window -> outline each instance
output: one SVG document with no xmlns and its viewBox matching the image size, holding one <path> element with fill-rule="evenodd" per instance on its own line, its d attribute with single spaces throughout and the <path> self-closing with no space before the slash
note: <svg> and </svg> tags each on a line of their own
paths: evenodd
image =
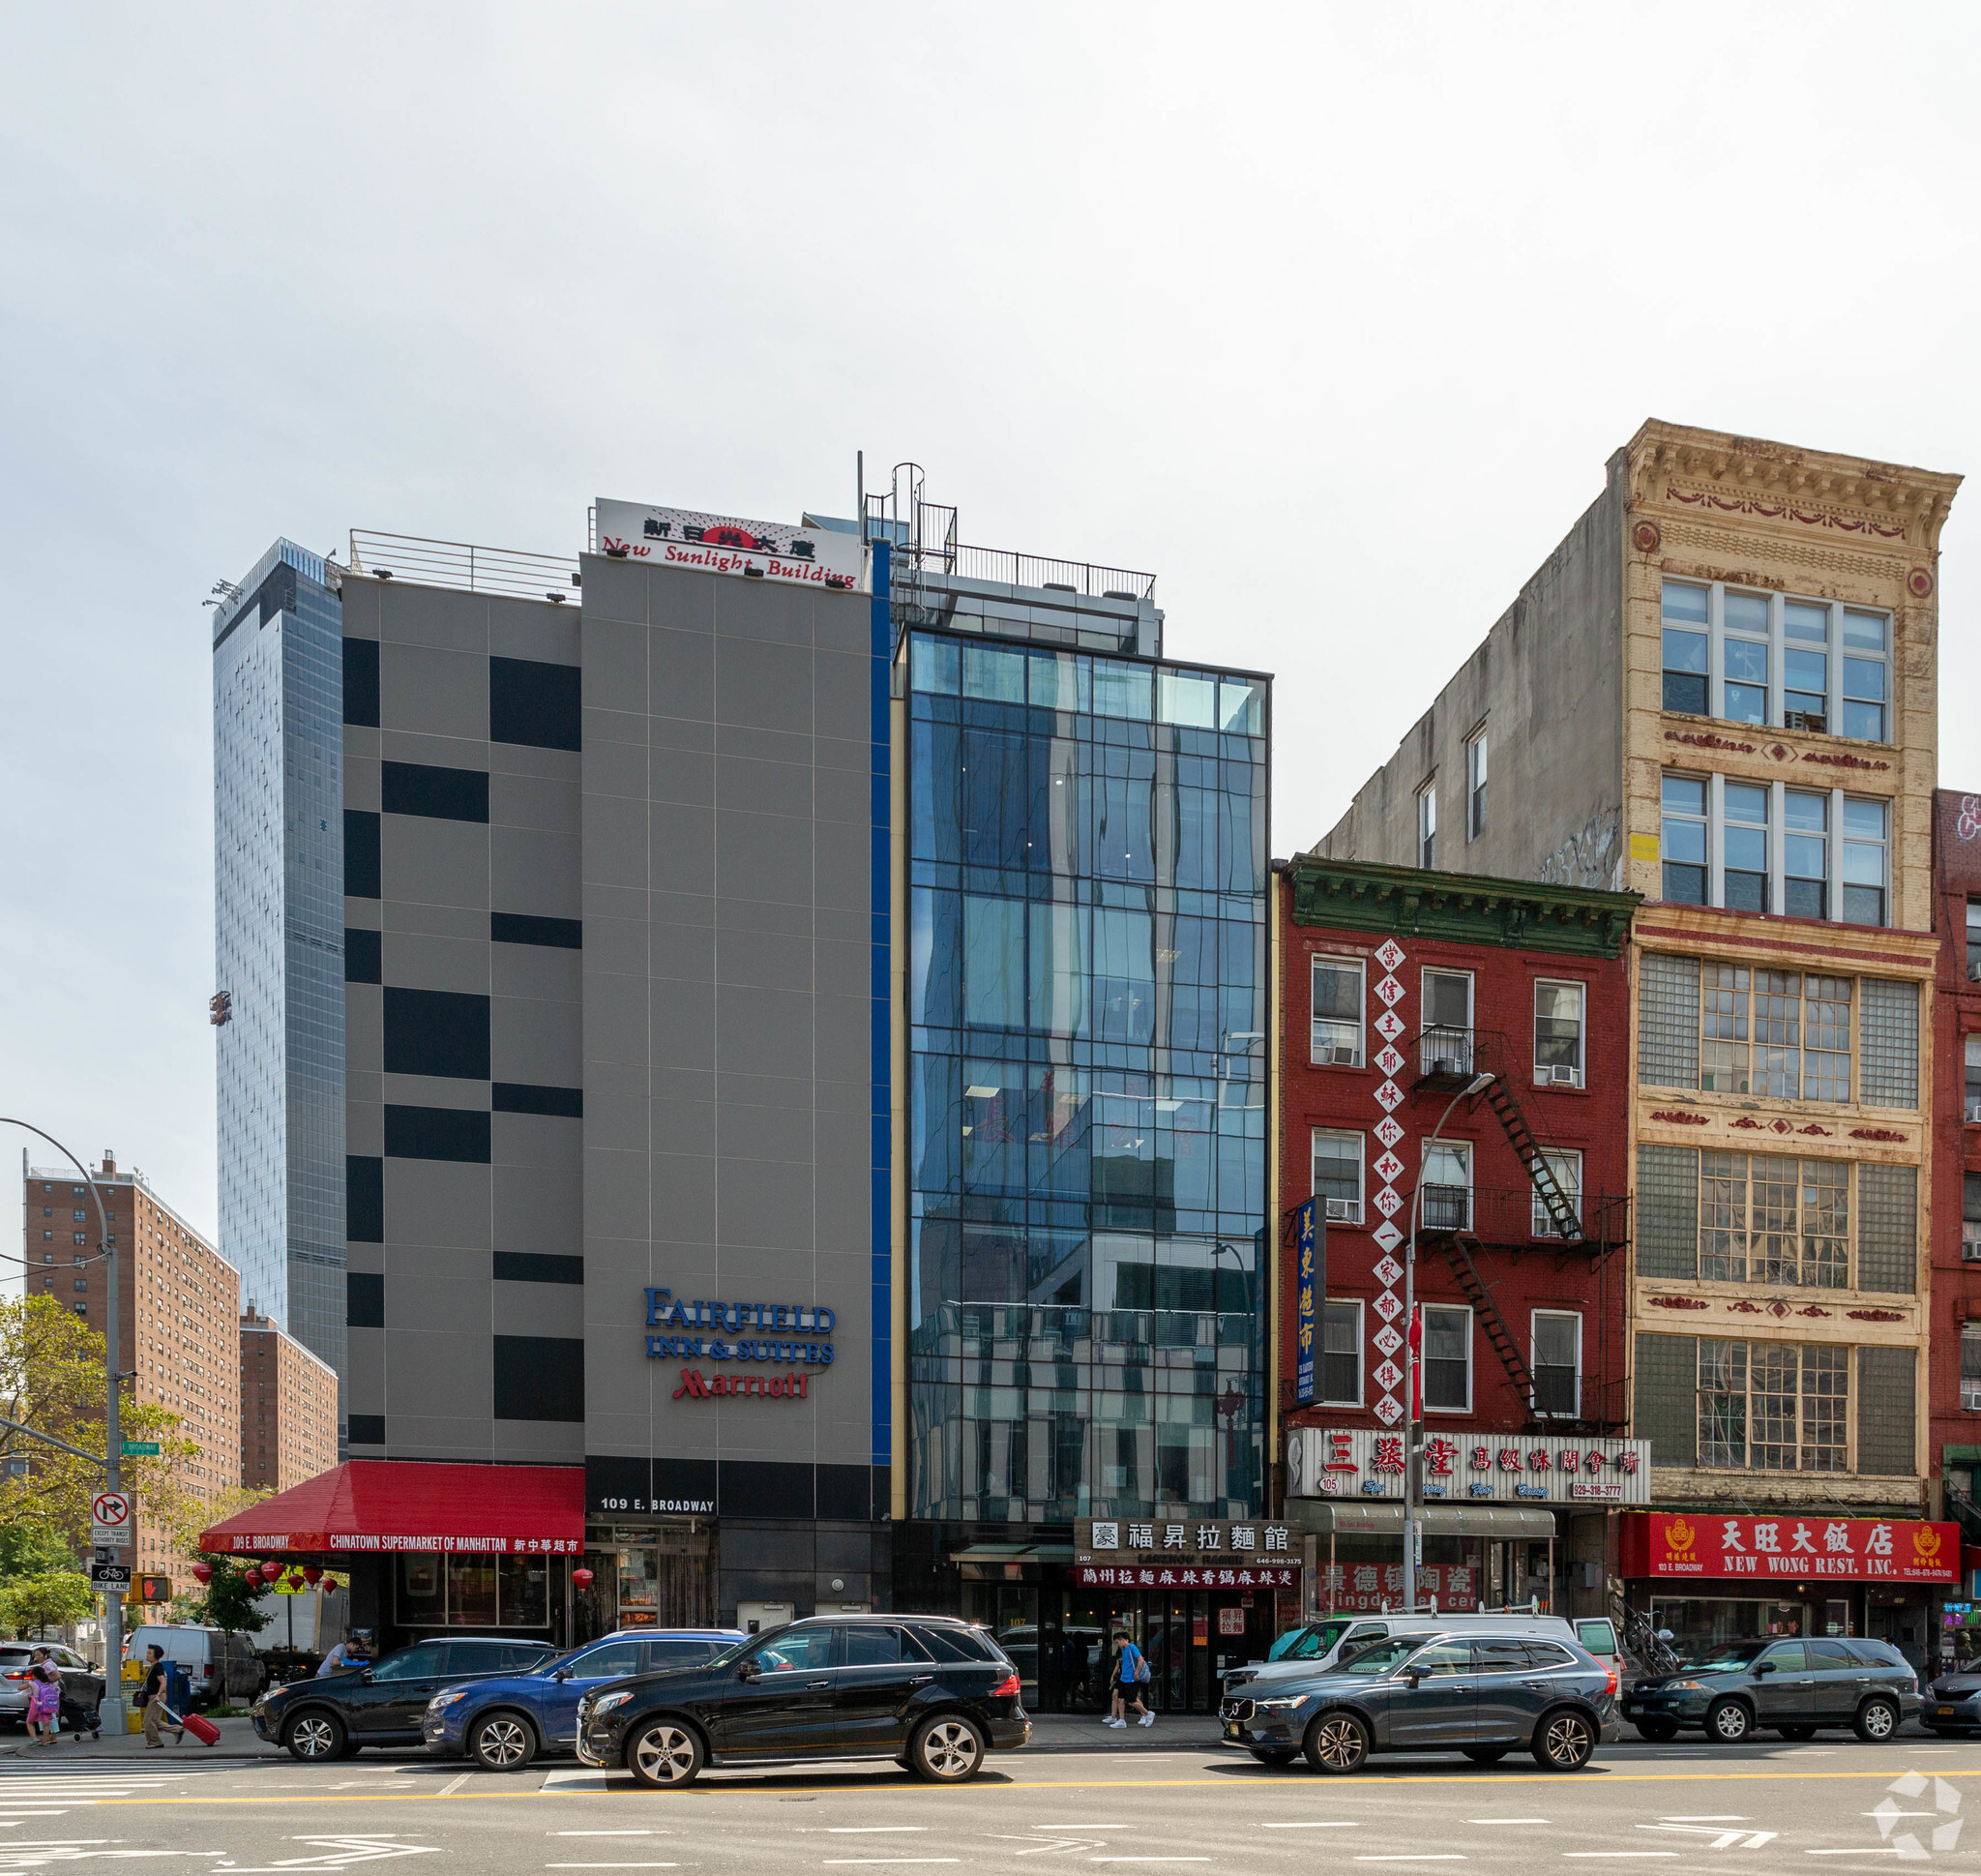
<svg viewBox="0 0 1981 1876">
<path fill-rule="evenodd" d="M 1700 905 L 1708 904 L 1707 837 L 1707 783 L 1703 778 L 1668 775 L 1663 777 L 1661 845 L 1663 859 L 1662 897 L 1666 902 Z"/>
<path fill-rule="evenodd" d="M 1765 596 L 1727 593 L 1724 598 L 1722 662 L 1722 716 L 1730 721 L 1758 725 L 1768 723 L 1769 652 L 1769 606 Z"/>
<path fill-rule="evenodd" d="M 1700 1161 L 1700 1274 L 1702 1279 L 1793 1287 L 1848 1288 L 1849 1277 L 1849 1166 L 1838 1161 L 1804 1161 L 1761 1155 L 1701 1152 Z"/>
<path fill-rule="evenodd" d="M 1472 1314 L 1470 1308 L 1424 1305 L 1423 1314 L 1423 1398 L 1426 1411 L 1469 1412 L 1471 1405 L 1471 1364 Z"/>
<path fill-rule="evenodd" d="M 1321 1357 L 1317 1377 L 1319 1399 L 1326 1404 L 1360 1406 L 1362 1402 L 1361 1350 L 1362 1346 L 1362 1304 L 1358 1301 L 1326 1301 L 1323 1306 Z"/>
<path fill-rule="evenodd" d="M 1425 1143 L 1419 1216 L 1425 1229 L 1435 1231 L 1468 1230 L 1471 1225 L 1472 1193 L 1471 1147 L 1470 1143 L 1439 1140 Z"/>
<path fill-rule="evenodd" d="M 1575 1418 L 1580 1415 L 1580 1371 L 1582 1318 L 1578 1312 L 1534 1311 L 1531 1324 L 1534 1412 L 1539 1415 Z"/>
<path fill-rule="evenodd" d="M 1966 901 L 1966 975 L 1969 980 L 1981 980 L 1981 899 L 1970 898 Z"/>
<path fill-rule="evenodd" d="M 1981 1323 L 1969 1323 L 1963 1325 L 1961 1334 L 1960 1405 L 1963 1411 L 1981 1412 Z"/>
<path fill-rule="evenodd" d="M 1981 1261 L 1981 1174 L 1967 1173 L 1964 1175 L 1963 1205 L 1962 1250 L 1964 1261 Z"/>
<path fill-rule="evenodd" d="M 1550 1149 L 1543 1150 L 1542 1158 L 1566 1201 L 1578 1224 L 1582 1221 L 1582 1154 L 1579 1149 Z M 1537 1187 L 1532 1194 L 1532 1235 L 1538 1237 L 1557 1237 L 1561 1232 Z"/>
<path fill-rule="evenodd" d="M 1847 737 L 1878 741 L 1887 741 L 1887 682 L 1888 622 L 1884 615 L 1848 609 L 1843 613 L 1843 688 L 1842 733 Z"/>
<path fill-rule="evenodd" d="M 1789 916 L 1820 919 L 1828 917 L 1827 866 L 1829 800 L 1827 794 L 1798 790 L 1784 790 L 1784 910 Z"/>
<path fill-rule="evenodd" d="M 1421 990 L 1423 1027 L 1420 1041 L 1420 1069 L 1425 1074 L 1469 1075 L 1473 1066 L 1472 1005 L 1472 977 L 1470 972 L 1427 969 L 1422 973 Z"/>
<path fill-rule="evenodd" d="M 1311 1059 L 1317 1064 L 1360 1066 L 1364 1065 L 1364 965 L 1358 960 L 1316 957 L 1312 965 L 1312 1026 Z"/>
<path fill-rule="evenodd" d="M 1316 1130 L 1313 1136 L 1314 1193 L 1328 1223 L 1359 1224 L 1363 1222 L 1363 1172 L 1364 1145 L 1361 1133 Z"/>
<path fill-rule="evenodd" d="M 1417 834 L 1418 865 L 1425 870 L 1433 869 L 1435 864 L 1436 800 L 1434 777 L 1423 785 L 1417 795 Z"/>
<path fill-rule="evenodd" d="M 1701 1338 L 1699 1344 L 1699 1453 L 1701 1466 L 1774 1471 L 1843 1472 L 1848 1462 L 1848 1349 L 1831 1346 L 1742 1342 Z"/>
<path fill-rule="evenodd" d="M 1583 1025 L 1584 988 L 1581 983 L 1541 980 L 1535 987 L 1534 1072 L 1537 1083 L 1580 1087 L 1583 1085 Z"/>
<path fill-rule="evenodd" d="M 1889 811 L 1885 801 L 1847 798 L 1843 806 L 1842 920 L 1858 925 L 1882 926 L 1886 921 L 1886 856 Z"/>
<path fill-rule="evenodd" d="M 1841 1102 L 1849 1101 L 1852 980 L 1705 963 L 1700 969 L 1701 998 L 1700 1086 L 1702 1090 Z"/>
<path fill-rule="evenodd" d="M 1708 612 L 1709 589 L 1667 581 L 1663 587 L 1663 707 L 1669 711 L 1703 715 L 1708 713 Z"/>
<path fill-rule="evenodd" d="M 1488 766 L 1488 739 L 1483 726 L 1465 744 L 1467 833 L 1468 840 L 1479 838 L 1486 831 Z"/>
<path fill-rule="evenodd" d="M 1728 781 L 1723 784 L 1723 904 L 1728 909 L 1763 913 L 1772 909 L 1767 889 L 1769 877 L 1768 849 L 1769 788 Z"/>
<path fill-rule="evenodd" d="M 824 1627 L 788 1629 L 775 1632 L 744 1657 L 765 1673 L 787 1671 L 823 1672 L 832 1666 L 832 1643 L 836 1630 Z"/>
<path fill-rule="evenodd" d="M 1969 1123 L 1981 1123 L 1981 1033 L 1970 1033 L 1964 1038 L 1965 1060 L 1964 1119 Z"/>
</svg>

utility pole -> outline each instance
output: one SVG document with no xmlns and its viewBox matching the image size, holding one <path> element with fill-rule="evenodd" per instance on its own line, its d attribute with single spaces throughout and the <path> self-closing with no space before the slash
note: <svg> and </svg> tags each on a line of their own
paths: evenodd
<svg viewBox="0 0 1981 1876">
<path fill-rule="evenodd" d="M 105 1261 L 106 1301 L 106 1364 L 105 1456 L 106 1489 L 121 1492 L 120 1373 L 119 1307 L 117 1263 L 96 1179 L 62 1143 L 30 1123 L 0 1116 L 0 1124 L 15 1124 L 45 1141 L 73 1164 L 86 1183 L 98 1216 L 100 1252 Z M 105 1657 L 104 1661 L 105 1702 L 111 1710 L 113 1732 L 121 1736 L 126 1729 L 126 1704 L 122 1689 L 123 1623 L 123 1594 L 113 1588 L 103 1592 Z"/>
</svg>

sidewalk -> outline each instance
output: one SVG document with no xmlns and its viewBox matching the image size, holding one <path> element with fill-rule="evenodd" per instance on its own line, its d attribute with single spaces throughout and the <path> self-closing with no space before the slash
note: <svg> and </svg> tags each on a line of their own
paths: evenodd
<svg viewBox="0 0 1981 1876">
<path fill-rule="evenodd" d="M 1061 1751 L 1178 1750 L 1223 1751 L 1220 1725 L 1215 1715 L 1157 1715 L 1154 1724 L 1143 1728 L 1131 1716 L 1126 1730 L 1105 1727 L 1097 1714 L 1034 1714 L 1030 1750 Z"/>
<path fill-rule="evenodd" d="M 139 1758 L 163 1766 L 174 1757 L 198 1762 L 266 1757 L 277 1749 L 257 1740 L 249 1716 L 216 1719 L 222 1738 L 216 1745 L 205 1748 L 189 1734 L 183 1742 L 175 1744 L 168 1730 L 162 1751 L 148 1752 L 141 1734 L 113 1735 L 109 1729 L 110 1714 L 105 1708 L 103 1739 L 64 1732 L 54 1746 L 32 1746 L 23 1735 L 10 1736 L 8 1743 L 0 1746 L 0 1759 L 33 1762 L 65 1771 L 89 1760 Z"/>
</svg>

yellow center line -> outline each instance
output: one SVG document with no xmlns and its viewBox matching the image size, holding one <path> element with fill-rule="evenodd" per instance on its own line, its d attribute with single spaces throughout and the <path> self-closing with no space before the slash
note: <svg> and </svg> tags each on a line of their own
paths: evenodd
<svg viewBox="0 0 1981 1876">
<path fill-rule="evenodd" d="M 754 1783 L 704 1783 L 694 1788 L 695 1795 L 782 1796 L 808 1794 L 851 1796 L 906 1795 L 933 1797 L 1114 1788 L 1219 1788 L 1252 1796 L 1262 1790 L 1325 1790 L 1331 1787 L 1242 1776 L 1202 1778 L 1030 1780 L 941 1787 L 889 1783 L 799 1787 Z M 1890 1767 L 1874 1771 L 1673 1772 L 1518 1773 L 1468 1775 L 1375 1772 L 1337 1789 L 1355 1790 L 1403 1783 L 1436 1783 L 1461 1791 L 1492 1782 L 1526 1785 L 1578 1783 L 1600 1789 L 1615 1783 L 1661 1782 L 1726 1782 L 1890 1779 L 1895 1774 Z M 631 1797 L 663 1798 L 686 1794 L 621 1788 L 602 1791 L 561 1787 L 532 1791 L 498 1790 L 458 1792 L 297 1795 L 255 1797 L 135 1798 L 97 1800 L 97 1807 L 131 1805 L 211 1805 L 459 1802 L 491 1799 Z M 1931 1769 L 1941 1778 L 1981 1775 L 1977 1768 Z"/>
</svg>

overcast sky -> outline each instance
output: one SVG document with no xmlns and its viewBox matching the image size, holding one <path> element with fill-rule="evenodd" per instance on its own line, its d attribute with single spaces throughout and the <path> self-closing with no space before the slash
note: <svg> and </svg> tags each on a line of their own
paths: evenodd
<svg viewBox="0 0 1981 1876">
<path fill-rule="evenodd" d="M 109 1146 L 203 1230 L 215 1226 L 208 588 L 241 576 L 277 534 L 338 551 L 354 525 L 570 554 L 595 493 L 779 519 L 852 508 L 856 449 L 871 477 L 912 456 L 969 541 L 1155 571 L 1171 650 L 1279 675 L 1275 851 L 1312 845 L 1601 487 L 1604 461 L 1648 415 L 1958 472 L 1981 460 L 1974 10 L 1898 6 L 886 6 L 214 8 L 0 4 L 0 1112 L 36 1120 L 88 1158 Z M 1981 784 L 1973 613 L 1981 488 L 1957 500 L 1942 545 L 1942 780 Z"/>
</svg>

